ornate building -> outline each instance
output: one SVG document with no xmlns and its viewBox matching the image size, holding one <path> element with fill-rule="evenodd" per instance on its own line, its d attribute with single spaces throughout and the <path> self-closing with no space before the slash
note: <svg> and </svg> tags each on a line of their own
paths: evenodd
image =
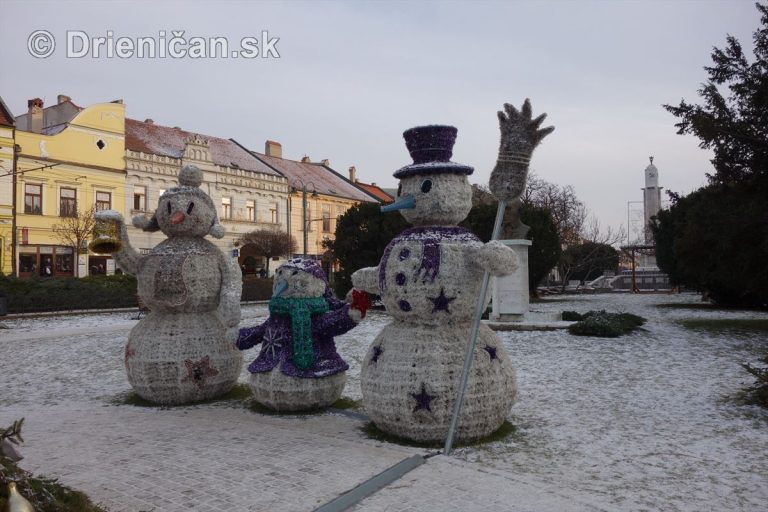
<svg viewBox="0 0 768 512">
<path fill-rule="evenodd" d="M 288 204 L 289 186 L 286 178 L 231 140 L 185 131 L 180 128 L 157 125 L 150 119 L 142 121 L 127 118 L 125 163 L 126 173 L 126 210 L 130 215 L 143 214 L 149 215 L 157 206 L 159 197 L 166 189 L 176 186 L 178 173 L 184 165 L 193 164 L 205 173 L 202 187 L 218 207 L 218 214 L 228 233 L 222 240 L 211 240 L 226 251 L 234 250 L 243 234 L 258 229 L 270 228 L 286 231 L 289 224 Z M 147 251 L 165 238 L 161 233 L 146 233 L 131 227 L 129 233 L 133 246 Z M 241 265 L 247 265 L 251 271 L 261 269 L 265 263 L 260 255 L 241 254 L 239 259 L 252 258 L 247 261 L 240 261 Z"/>
<path fill-rule="evenodd" d="M 334 269 L 331 261 L 324 257 L 323 239 L 334 239 L 337 218 L 344 214 L 349 208 L 361 202 L 381 202 L 376 196 L 360 188 L 330 167 L 330 161 L 313 162 L 306 156 L 299 161 L 282 158 L 282 145 L 273 141 L 265 141 L 265 153 L 250 151 L 252 155 L 285 177 L 290 185 L 291 192 L 288 204 L 288 232 L 297 239 L 299 252 L 295 255 L 305 255 L 315 259 L 322 259 L 324 269 L 329 277 Z"/>
</svg>

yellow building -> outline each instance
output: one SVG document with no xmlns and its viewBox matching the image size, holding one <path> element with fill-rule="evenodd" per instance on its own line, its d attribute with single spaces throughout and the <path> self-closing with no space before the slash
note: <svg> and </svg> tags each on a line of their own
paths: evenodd
<svg viewBox="0 0 768 512">
<path fill-rule="evenodd" d="M 77 273 L 74 249 L 58 239 L 51 228 L 63 218 L 87 211 L 92 206 L 101 209 L 113 209 L 125 214 L 125 108 L 121 101 L 97 104 L 84 108 L 78 107 L 66 96 L 60 95 L 56 106 L 44 108 L 40 98 L 29 100 L 27 113 L 16 118 L 16 143 L 19 148 L 16 177 L 16 269 L 18 277 L 28 277 L 34 274 L 44 277 L 114 273 L 114 262 L 107 256 L 82 253 L 77 260 Z"/>
<path fill-rule="evenodd" d="M 0 97 L 0 275 L 10 275 L 13 271 L 13 191 L 14 156 L 15 138 L 14 117 Z"/>
<path fill-rule="evenodd" d="M 315 163 L 305 156 L 301 161 L 297 161 L 283 158 L 281 143 L 266 140 L 264 154 L 250 150 L 251 154 L 285 177 L 291 188 L 288 204 L 288 233 L 294 236 L 298 243 L 298 251 L 295 255 L 303 255 L 314 259 L 323 260 L 322 265 L 329 277 L 333 270 L 331 262 L 324 258 L 325 250 L 322 242 L 327 239 L 331 240 L 335 238 L 336 220 L 351 207 L 362 202 L 382 202 L 379 198 L 355 185 L 354 183 L 331 168 L 328 159 Z M 246 250 L 248 246 L 241 248 L 241 254 Z"/>
</svg>

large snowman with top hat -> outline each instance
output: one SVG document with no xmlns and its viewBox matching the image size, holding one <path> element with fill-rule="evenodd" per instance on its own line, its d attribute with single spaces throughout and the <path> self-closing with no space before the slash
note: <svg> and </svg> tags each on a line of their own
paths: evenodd
<svg viewBox="0 0 768 512">
<path fill-rule="evenodd" d="M 374 340 L 362 362 L 361 381 L 364 408 L 377 427 L 388 433 L 416 441 L 442 441 L 447 436 L 460 382 L 466 347 L 484 273 L 499 277 L 512 273 L 517 265 L 514 251 L 495 240 L 484 244 L 471 232 L 457 226 L 471 209 L 472 190 L 468 178 L 474 168 L 449 161 L 458 130 L 454 127 L 434 125 L 413 128 L 403 133 L 413 163 L 394 173 L 400 181 L 397 201 L 381 211 L 399 211 L 413 227 L 402 232 L 387 245 L 378 267 L 361 269 L 352 275 L 353 287 L 380 295 L 387 310 L 393 319 Z M 458 439 L 466 441 L 484 437 L 499 428 L 509 413 L 516 396 L 515 372 L 506 350 L 493 331 L 481 323 L 457 431 Z M 526 100 L 522 115 L 508 104 L 506 114 L 499 112 L 503 138 L 498 162 L 491 180 L 492 190 L 499 199 L 511 200 L 523 193 L 529 155 L 544 135 L 537 129 L 543 117 L 530 121 L 530 106 Z"/>
<path fill-rule="evenodd" d="M 123 272 L 137 276 L 139 296 L 150 312 L 131 330 L 125 350 L 125 365 L 129 382 L 142 398 L 160 404 L 183 404 L 212 398 L 227 392 L 237 381 L 242 365 L 242 354 L 234 347 L 240 316 L 240 302 L 242 276 L 234 258 L 229 257 L 204 237 L 209 234 L 220 239 L 224 234 L 224 228 L 218 221 L 215 204 L 200 187 L 203 172 L 195 166 L 185 166 L 179 173 L 179 185 L 164 192 L 152 217 L 137 216 L 132 220 L 135 226 L 149 232 L 162 231 L 168 238 L 145 254 L 140 254 L 131 247 L 122 217 L 117 211 L 103 211 L 96 214 L 97 223 L 113 223 L 121 243 L 113 256 Z"/>
</svg>

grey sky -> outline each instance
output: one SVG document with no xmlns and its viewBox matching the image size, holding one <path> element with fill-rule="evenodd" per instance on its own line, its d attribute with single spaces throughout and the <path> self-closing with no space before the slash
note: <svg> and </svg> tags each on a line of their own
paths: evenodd
<svg viewBox="0 0 768 512">
<path fill-rule="evenodd" d="M 261 152 L 267 138 L 282 142 L 286 158 L 330 159 L 332 167 L 342 173 L 355 164 L 360 180 L 395 187 L 394 170 L 410 162 L 400 133 L 417 124 L 448 123 L 460 129 L 453 160 L 476 166 L 470 181 L 486 184 L 496 156 L 499 135 L 495 113 L 505 101 L 519 104 L 530 96 L 535 113 L 547 112 L 556 130 L 535 153 L 532 165 L 539 176 L 554 183 L 574 185 L 579 196 L 604 225 L 627 225 L 627 201 L 642 199 L 643 173 L 649 155 L 655 155 L 662 187 L 686 193 L 705 183 L 710 155 L 697 147 L 697 139 L 675 135 L 674 119 L 660 104 L 697 99 L 696 90 L 704 79 L 712 46 L 722 46 L 727 34 L 735 35 L 751 53 L 751 33 L 760 23 L 753 1 L 363 2 L 41 2 L 0 0 L 0 18 L 4 20 L 0 38 L 0 94 L 16 115 L 26 112 L 26 99 L 39 96 L 52 105 L 59 93 L 70 95 L 78 106 L 124 98 L 128 116 L 222 137 L 231 137 Z M 63 58 L 66 30 L 82 30 L 93 36 L 157 37 L 159 31 L 185 30 L 184 37 L 228 36 L 231 45 L 265 30 L 278 40 L 279 59 L 175 59 Z M 27 53 L 27 36 L 38 28 L 50 31 L 57 38 L 57 52 L 48 59 L 35 59 Z"/>
</svg>

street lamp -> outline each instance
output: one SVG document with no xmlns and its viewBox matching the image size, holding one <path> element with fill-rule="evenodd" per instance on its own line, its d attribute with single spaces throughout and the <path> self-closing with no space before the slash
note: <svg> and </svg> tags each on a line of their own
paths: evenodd
<svg viewBox="0 0 768 512">
<path fill-rule="evenodd" d="M 295 183 L 300 183 L 302 192 L 302 214 L 303 236 L 303 254 L 306 258 L 308 251 L 308 230 L 309 222 L 307 218 L 307 186 L 312 185 L 312 197 L 318 197 L 315 184 L 312 182 L 305 183 L 301 178 L 295 178 L 294 183 L 291 185 L 296 189 Z"/>
</svg>

